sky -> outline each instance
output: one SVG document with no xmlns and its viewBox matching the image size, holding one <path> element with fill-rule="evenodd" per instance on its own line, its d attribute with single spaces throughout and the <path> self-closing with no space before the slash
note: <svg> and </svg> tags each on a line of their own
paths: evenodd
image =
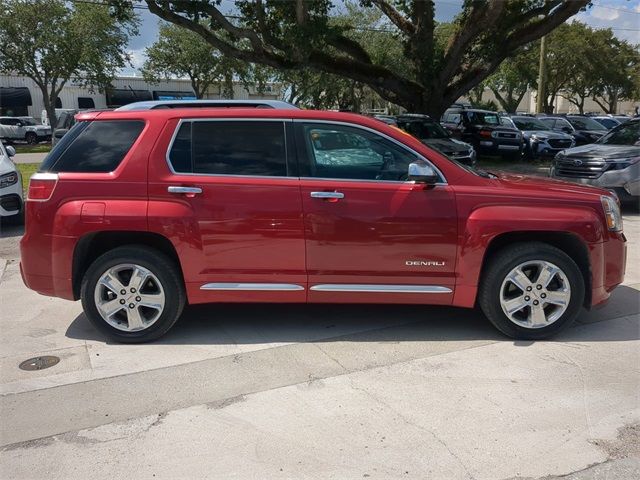
<svg viewBox="0 0 640 480">
<path fill-rule="evenodd" d="M 580 21 L 594 28 L 612 28 L 615 35 L 634 44 L 640 44 L 640 0 L 594 0 L 591 8 L 574 16 L 570 21 Z M 139 35 L 131 39 L 129 46 L 129 50 L 132 57 L 133 68 L 124 69 L 122 73 L 126 75 L 134 75 L 144 61 L 144 49 L 156 40 L 158 32 L 158 18 L 146 10 L 138 10 L 141 22 Z M 436 6 L 436 20 L 442 22 L 451 21 L 456 14 L 460 11 L 463 0 L 435 0 Z M 223 0 L 223 8 L 231 9 L 233 0 Z"/>
</svg>

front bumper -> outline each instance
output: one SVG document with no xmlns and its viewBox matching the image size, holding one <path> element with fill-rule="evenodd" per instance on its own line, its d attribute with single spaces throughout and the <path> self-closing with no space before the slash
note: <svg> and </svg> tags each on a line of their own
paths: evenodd
<svg viewBox="0 0 640 480">
<path fill-rule="evenodd" d="M 565 176 L 558 174 L 555 166 L 552 167 L 550 173 L 552 177 L 562 180 L 594 186 L 614 191 L 621 197 L 636 197 L 640 196 L 640 162 L 623 169 L 613 169 L 604 171 L 602 174 L 595 178 L 586 178 L 578 176 Z"/>
</svg>

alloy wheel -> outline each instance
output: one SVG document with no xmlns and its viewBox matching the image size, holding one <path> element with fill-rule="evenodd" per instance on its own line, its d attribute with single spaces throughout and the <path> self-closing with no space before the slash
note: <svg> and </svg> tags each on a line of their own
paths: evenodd
<svg viewBox="0 0 640 480">
<path fill-rule="evenodd" d="M 559 267 L 548 261 L 527 261 L 513 268 L 506 276 L 502 283 L 500 291 L 500 301 L 503 312 L 514 323 L 524 328 L 535 329 L 545 327 L 560 319 L 569 306 L 571 295 L 571 289 L 567 276 Z"/>
<path fill-rule="evenodd" d="M 147 268 L 134 264 L 120 264 L 110 268 L 99 277 L 94 293 L 95 306 L 103 319 L 110 325 L 119 330 L 130 332 L 140 331 L 148 328 L 156 322 L 163 312 L 165 305 L 165 294 L 159 279 Z"/>
</svg>

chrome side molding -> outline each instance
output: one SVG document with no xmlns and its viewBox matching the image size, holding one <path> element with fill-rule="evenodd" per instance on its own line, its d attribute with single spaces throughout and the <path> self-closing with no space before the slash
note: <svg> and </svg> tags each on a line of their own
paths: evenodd
<svg viewBox="0 0 640 480">
<path fill-rule="evenodd" d="M 234 291 L 297 291 L 304 290 L 303 286 L 295 284 L 269 283 L 206 283 L 199 288 L 202 290 L 211 290 Z"/>
<path fill-rule="evenodd" d="M 440 293 L 449 293 L 453 292 L 450 288 L 442 286 L 422 285 L 400 285 L 366 284 L 317 284 L 309 288 L 314 291 L 337 292 L 351 292 L 374 293 L 423 293 L 427 294 Z"/>
</svg>

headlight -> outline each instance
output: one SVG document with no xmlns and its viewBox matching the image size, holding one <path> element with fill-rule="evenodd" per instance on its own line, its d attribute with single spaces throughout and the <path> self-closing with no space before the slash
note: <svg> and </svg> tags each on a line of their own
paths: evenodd
<svg viewBox="0 0 640 480">
<path fill-rule="evenodd" d="M 610 231 L 621 232 L 623 228 L 623 223 L 619 203 L 612 196 L 601 196 L 601 200 L 605 216 L 607 227 Z"/>
<path fill-rule="evenodd" d="M 530 138 L 535 141 L 546 141 L 548 138 L 549 137 L 543 136 L 532 134 Z"/>
<path fill-rule="evenodd" d="M 15 172 L 11 172 L 0 176 L 0 188 L 4 188 L 15 184 L 18 182 L 18 174 Z"/>
</svg>

